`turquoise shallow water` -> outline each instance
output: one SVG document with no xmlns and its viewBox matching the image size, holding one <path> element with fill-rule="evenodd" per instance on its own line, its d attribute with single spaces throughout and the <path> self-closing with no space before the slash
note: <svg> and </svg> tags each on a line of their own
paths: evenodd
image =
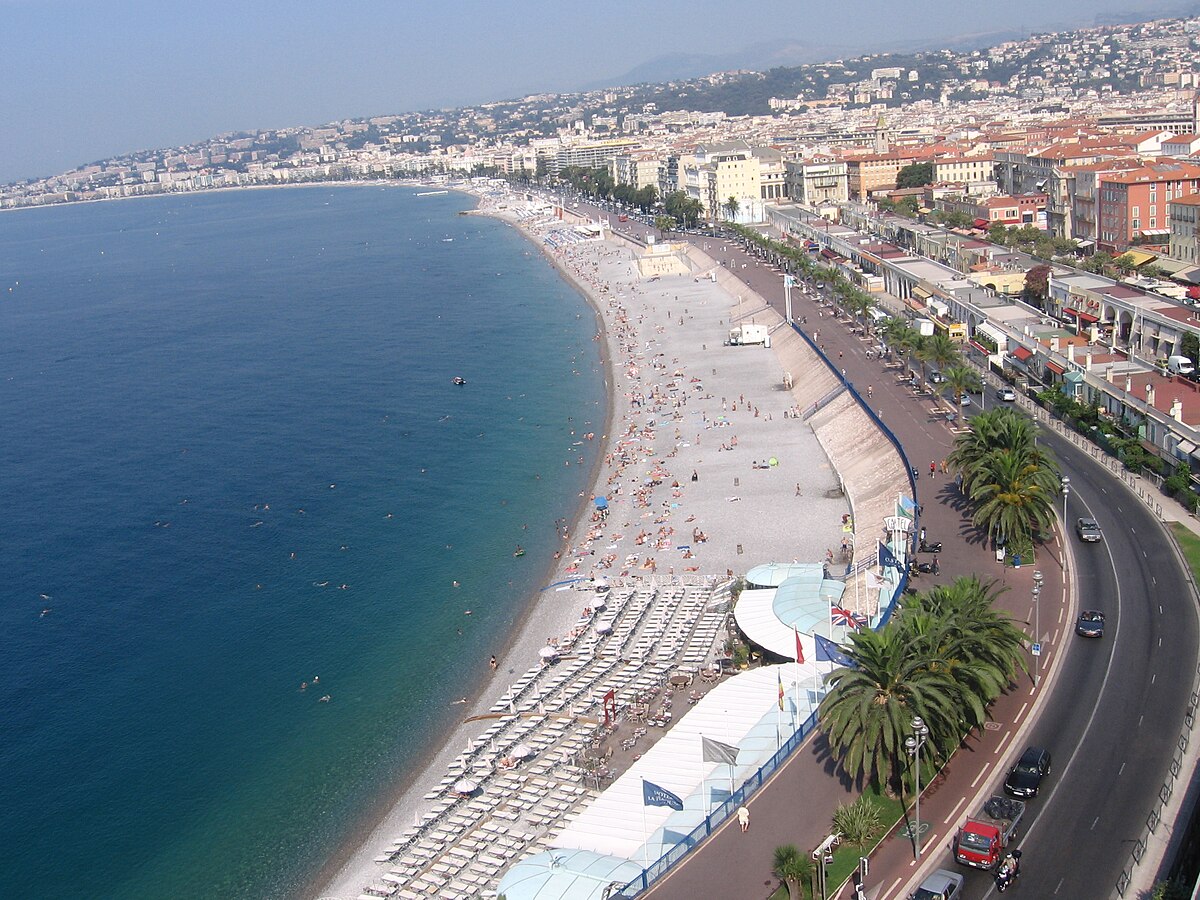
<svg viewBox="0 0 1200 900">
<path fill-rule="evenodd" d="M 0 862 L 0 894 L 31 897 L 275 897 L 293 894 L 397 784 L 454 718 L 449 699 L 466 694 L 508 635 L 551 560 L 555 519 L 572 514 L 595 448 L 575 446 L 571 429 L 603 420 L 603 384 L 593 317 L 584 302 L 516 231 L 492 219 L 458 215 L 468 198 L 372 187 L 240 192 L 29 211 L 0 216 L 0 499 L 0 621 L 6 644 L 0 659 L 0 757 L 7 783 L 0 838 L 10 850 Z"/>
</svg>

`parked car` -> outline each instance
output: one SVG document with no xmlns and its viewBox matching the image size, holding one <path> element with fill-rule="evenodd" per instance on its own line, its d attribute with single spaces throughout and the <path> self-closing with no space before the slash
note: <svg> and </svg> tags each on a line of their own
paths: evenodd
<svg viewBox="0 0 1200 900">
<path fill-rule="evenodd" d="M 1104 612 L 1092 610 L 1086 610 L 1080 613 L 1076 623 L 1076 634 L 1084 637 L 1095 638 L 1103 637 L 1105 620 Z"/>
<path fill-rule="evenodd" d="M 962 874 L 942 869 L 939 869 L 924 880 L 919 887 L 911 896 L 910 900 L 960 900 L 963 890 L 964 878 Z"/>
<path fill-rule="evenodd" d="M 936 370 L 931 370 L 928 376 L 928 380 L 930 383 L 937 384 L 945 382 L 946 380 L 945 376 L 940 371 Z"/>
<path fill-rule="evenodd" d="M 1016 393 L 1013 388 L 1004 386 L 997 389 L 996 394 L 997 399 L 1006 402 L 1014 402 L 1016 399 Z"/>
<path fill-rule="evenodd" d="M 1037 795 L 1043 777 L 1049 773 L 1051 764 L 1051 755 L 1047 750 L 1031 746 L 1027 748 L 1017 762 L 1010 770 L 1004 782 L 1004 791 L 1012 796 L 1024 798 L 1033 797 Z"/>
<path fill-rule="evenodd" d="M 1086 542 L 1098 542 L 1102 540 L 1102 534 L 1098 523 L 1093 519 L 1089 517 L 1081 517 L 1077 520 L 1076 527 L 1076 531 L 1080 540 Z"/>
</svg>

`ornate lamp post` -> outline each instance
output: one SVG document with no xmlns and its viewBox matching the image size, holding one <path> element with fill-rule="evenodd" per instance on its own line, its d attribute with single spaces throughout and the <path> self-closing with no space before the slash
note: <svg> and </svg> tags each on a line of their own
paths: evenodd
<svg viewBox="0 0 1200 900">
<path fill-rule="evenodd" d="M 920 801 L 921 794 L 920 767 L 920 758 L 921 750 L 926 743 L 929 733 L 929 729 L 920 716 L 915 716 L 911 723 L 913 733 L 905 739 L 905 746 L 909 756 L 915 760 L 915 819 L 913 829 L 915 854 L 919 860 L 922 852 L 921 841 Z"/>
<path fill-rule="evenodd" d="M 1033 572 L 1033 586 L 1031 592 L 1035 617 L 1035 626 L 1033 638 L 1033 644 L 1035 667 L 1035 686 L 1039 684 L 1040 670 L 1040 657 L 1041 653 L 1040 640 L 1040 595 L 1044 577 L 1040 570 Z"/>
</svg>

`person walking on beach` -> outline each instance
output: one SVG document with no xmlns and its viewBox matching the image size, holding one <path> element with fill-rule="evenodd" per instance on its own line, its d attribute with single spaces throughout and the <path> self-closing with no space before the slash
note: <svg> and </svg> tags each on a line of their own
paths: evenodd
<svg viewBox="0 0 1200 900">
<path fill-rule="evenodd" d="M 492 655 L 490 659 L 489 665 L 493 672 L 497 671 L 498 667 L 498 662 L 496 656 Z"/>
<path fill-rule="evenodd" d="M 746 806 L 739 807 L 737 815 L 742 834 L 748 832 L 749 820 L 749 813 Z"/>
</svg>

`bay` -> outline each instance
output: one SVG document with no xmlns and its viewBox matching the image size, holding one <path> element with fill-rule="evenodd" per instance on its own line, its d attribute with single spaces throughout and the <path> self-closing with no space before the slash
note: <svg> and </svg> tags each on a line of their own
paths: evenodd
<svg viewBox="0 0 1200 900">
<path fill-rule="evenodd" d="M 22 897 L 283 897 L 297 892 L 409 774 L 454 717 L 450 700 L 472 691 L 543 579 L 557 543 L 555 519 L 573 514 L 595 451 L 575 436 L 602 423 L 605 396 L 594 319 L 583 300 L 517 231 L 491 218 L 458 215 L 471 201 L 459 194 L 420 197 L 400 187 L 319 187 L 233 192 L 24 211 L 0 216 L 0 562 L 0 625 L 6 638 L 0 660 L 0 756 L 7 782 L 0 837 L 11 850 L 0 864 L 0 891 Z"/>
</svg>

